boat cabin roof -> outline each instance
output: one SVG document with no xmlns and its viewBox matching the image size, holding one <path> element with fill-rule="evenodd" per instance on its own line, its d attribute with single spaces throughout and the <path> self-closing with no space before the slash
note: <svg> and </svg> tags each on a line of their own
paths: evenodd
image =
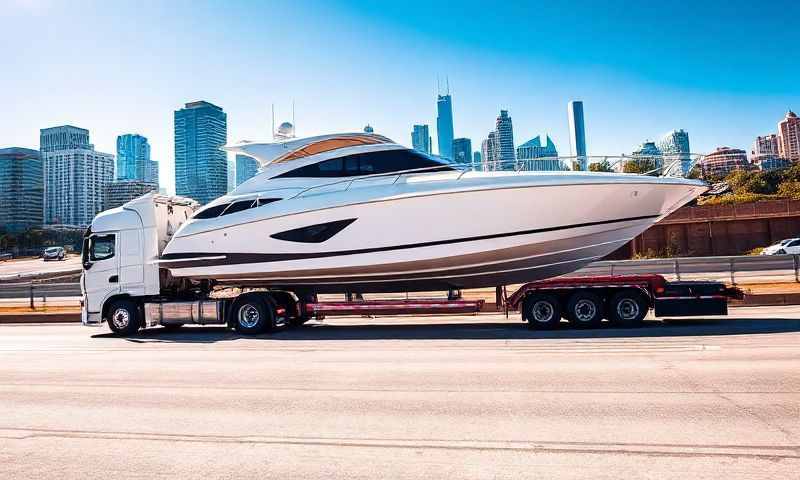
<svg viewBox="0 0 800 480">
<path fill-rule="evenodd" d="M 244 142 L 223 147 L 225 150 L 250 156 L 256 159 L 262 167 L 288 162 L 313 155 L 343 148 L 364 145 L 393 144 L 393 141 L 381 135 L 366 133 L 343 133 L 296 139 L 289 139 L 284 141 L 268 143 Z"/>
</svg>

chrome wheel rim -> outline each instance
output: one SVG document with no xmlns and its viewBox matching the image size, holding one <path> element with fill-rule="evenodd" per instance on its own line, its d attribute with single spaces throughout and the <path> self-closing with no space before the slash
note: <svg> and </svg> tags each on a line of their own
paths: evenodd
<svg viewBox="0 0 800 480">
<path fill-rule="evenodd" d="M 532 318 L 537 322 L 541 323 L 545 323 L 549 322 L 552 318 L 554 314 L 554 309 L 550 302 L 545 301 L 541 300 L 534 303 L 532 307 Z"/>
<path fill-rule="evenodd" d="M 617 313 L 619 317 L 625 320 L 630 320 L 636 318 L 639 314 L 640 311 L 638 303 L 632 299 L 627 298 L 620 301 L 617 306 Z"/>
<path fill-rule="evenodd" d="M 253 328 L 257 325 L 260 320 L 260 314 L 258 310 L 254 305 L 250 304 L 246 304 L 239 308 L 238 315 L 238 321 L 240 325 L 246 328 Z"/>
<path fill-rule="evenodd" d="M 577 301 L 574 309 L 574 313 L 575 319 L 581 322 L 588 322 L 594 319 L 597 313 L 597 308 L 594 302 L 585 299 Z"/>
<path fill-rule="evenodd" d="M 113 312 L 112 317 L 112 322 L 115 328 L 120 329 L 125 329 L 129 325 L 130 321 L 130 313 L 126 309 L 122 308 L 118 308 Z"/>
</svg>

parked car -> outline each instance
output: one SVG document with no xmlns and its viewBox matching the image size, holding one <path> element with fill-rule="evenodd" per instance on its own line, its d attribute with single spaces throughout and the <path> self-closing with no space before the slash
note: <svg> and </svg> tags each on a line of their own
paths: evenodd
<svg viewBox="0 0 800 480">
<path fill-rule="evenodd" d="M 64 247 L 48 247 L 43 251 L 42 257 L 44 261 L 53 260 L 65 260 L 66 254 Z"/>
<path fill-rule="evenodd" d="M 772 255 L 795 254 L 800 254 L 800 238 L 791 238 L 789 239 L 785 239 L 767 247 L 762 250 L 761 255 Z"/>
</svg>

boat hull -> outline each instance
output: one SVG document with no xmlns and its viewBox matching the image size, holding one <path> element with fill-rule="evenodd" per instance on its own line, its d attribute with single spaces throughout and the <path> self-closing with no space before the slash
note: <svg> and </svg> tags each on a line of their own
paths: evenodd
<svg viewBox="0 0 800 480">
<path fill-rule="evenodd" d="M 289 200 L 270 217 L 251 214 L 207 230 L 189 229 L 176 235 L 163 257 L 173 276 L 213 280 L 220 283 L 320 292 L 383 292 L 485 287 L 539 280 L 568 273 L 613 252 L 661 218 L 704 191 L 705 185 L 683 181 L 656 182 L 644 177 L 640 181 L 610 182 L 592 177 L 573 184 L 519 181 L 485 187 L 478 181 L 443 182 L 422 184 L 380 185 L 358 191 L 335 192 Z M 277 239 L 271 235 L 302 227 L 344 220 L 353 221 L 325 242 L 308 244 Z"/>
</svg>

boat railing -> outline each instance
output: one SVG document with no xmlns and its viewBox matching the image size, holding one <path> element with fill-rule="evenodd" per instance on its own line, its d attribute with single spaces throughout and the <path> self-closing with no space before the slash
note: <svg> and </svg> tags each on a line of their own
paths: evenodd
<svg viewBox="0 0 800 480">
<path fill-rule="evenodd" d="M 590 156 L 574 156 L 544 157 L 528 159 L 500 160 L 476 163 L 449 163 L 427 167 L 352 177 L 313 185 L 303 189 L 290 198 L 296 198 L 312 192 L 345 184 L 344 191 L 350 190 L 354 183 L 384 178 L 394 178 L 393 185 L 405 176 L 423 173 L 450 172 L 458 172 L 457 180 L 461 179 L 466 173 L 474 171 L 545 172 L 591 171 L 596 173 L 633 174 L 664 177 L 698 177 L 698 172 L 696 167 L 705 156 L 698 154 L 679 153 L 677 154 L 650 155 Z"/>
</svg>

